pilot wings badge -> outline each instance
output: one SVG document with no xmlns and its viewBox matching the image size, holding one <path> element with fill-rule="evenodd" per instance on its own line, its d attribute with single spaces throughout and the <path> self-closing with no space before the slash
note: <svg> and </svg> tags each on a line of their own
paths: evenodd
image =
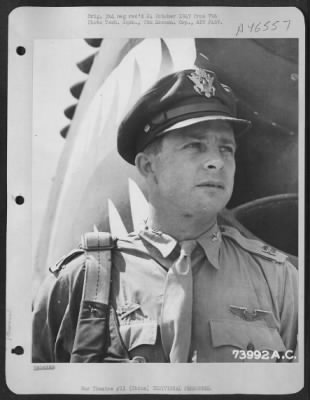
<svg viewBox="0 0 310 400">
<path fill-rule="evenodd" d="M 205 70 L 197 68 L 194 73 L 193 71 L 190 75 L 186 75 L 194 84 L 194 90 L 201 95 L 204 95 L 205 97 L 210 98 L 215 95 L 215 87 L 213 86 L 214 76 L 209 72 Z"/>
</svg>

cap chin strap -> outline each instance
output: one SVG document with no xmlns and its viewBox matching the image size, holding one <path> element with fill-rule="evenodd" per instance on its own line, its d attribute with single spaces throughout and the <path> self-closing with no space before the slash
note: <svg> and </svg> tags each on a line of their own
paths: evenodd
<svg viewBox="0 0 310 400">
<path fill-rule="evenodd" d="M 165 133 L 174 130 L 182 128 L 199 123 L 199 122 L 210 121 L 218 120 L 223 121 L 227 121 L 238 122 L 245 125 L 244 128 L 245 130 L 250 125 L 249 121 L 232 117 L 220 115 L 213 115 L 211 116 L 204 116 L 200 117 L 192 118 L 178 122 L 177 123 L 162 131 L 162 133 Z"/>
</svg>

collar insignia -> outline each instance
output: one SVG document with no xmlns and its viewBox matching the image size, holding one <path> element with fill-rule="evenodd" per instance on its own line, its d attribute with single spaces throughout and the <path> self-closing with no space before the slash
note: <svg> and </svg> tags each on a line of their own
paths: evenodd
<svg viewBox="0 0 310 400">
<path fill-rule="evenodd" d="M 262 247 L 262 251 L 270 255 L 275 256 L 277 252 L 277 251 L 274 247 L 266 245 L 263 245 Z"/>
<path fill-rule="evenodd" d="M 216 90 L 213 84 L 215 78 L 213 74 L 209 71 L 197 68 L 194 72 L 187 76 L 194 84 L 194 90 L 201 95 L 203 95 L 208 98 L 210 98 L 215 95 L 215 90 Z"/>
</svg>

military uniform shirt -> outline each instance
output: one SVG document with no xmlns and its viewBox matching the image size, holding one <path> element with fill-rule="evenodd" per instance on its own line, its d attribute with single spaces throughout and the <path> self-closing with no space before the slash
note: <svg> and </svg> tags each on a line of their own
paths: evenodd
<svg viewBox="0 0 310 400">
<path fill-rule="evenodd" d="M 280 359 L 271 356 L 275 351 L 282 355 L 288 350 L 295 352 L 297 340 L 297 314 L 298 310 L 297 269 L 287 261 L 285 255 L 255 240 L 247 239 L 232 227 L 214 225 L 212 229 L 199 237 L 191 259 L 193 278 L 193 302 L 191 346 L 188 362 L 263 362 L 292 361 L 284 357 Z M 169 362 L 162 345 L 160 327 L 161 312 L 167 271 L 178 256 L 178 242 L 169 235 L 144 227 L 140 231 L 118 240 L 112 255 L 112 280 L 110 297 L 111 311 L 109 322 L 110 336 L 107 342 L 106 354 L 102 362 L 120 361 Z M 85 256 L 80 252 L 76 258 L 64 265 L 57 278 L 53 277 L 43 286 L 34 306 L 34 323 L 33 327 L 34 343 L 33 360 L 39 362 L 67 362 L 71 351 L 79 305 L 75 303 L 73 293 L 82 285 L 83 279 L 80 272 L 85 264 Z M 256 350 L 257 358 L 246 358 L 243 352 Z M 244 351 L 237 355 L 235 350 Z"/>
<path fill-rule="evenodd" d="M 192 256 L 193 286 L 192 339 L 189 361 L 202 362 L 225 362 L 244 361 L 233 354 L 232 350 L 237 349 L 265 352 L 265 361 L 276 361 L 267 353 L 275 351 L 280 353 L 290 350 L 295 351 L 297 332 L 297 271 L 280 252 L 268 252 L 268 247 L 257 241 L 246 239 L 235 228 L 225 227 L 219 228 L 216 224 L 212 229 L 204 234 L 197 240 L 198 245 Z M 174 253 L 178 242 L 168 235 L 145 228 L 137 234 L 131 234 L 126 241 L 120 241 L 113 260 L 112 297 L 114 306 L 117 311 L 122 339 L 132 356 L 141 354 L 149 362 L 166 362 L 167 358 L 161 346 L 159 325 L 167 270 L 175 259 Z"/>
</svg>

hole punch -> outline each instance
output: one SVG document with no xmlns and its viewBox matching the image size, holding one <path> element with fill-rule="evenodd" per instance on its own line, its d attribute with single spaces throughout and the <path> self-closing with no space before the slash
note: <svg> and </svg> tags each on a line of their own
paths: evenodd
<svg viewBox="0 0 310 400">
<path fill-rule="evenodd" d="M 24 348 L 21 346 L 16 346 L 15 348 L 11 349 L 11 353 L 13 354 L 20 355 L 24 354 Z"/>
<path fill-rule="evenodd" d="M 16 196 L 15 200 L 16 204 L 21 205 L 24 203 L 24 197 L 20 195 Z"/>
<path fill-rule="evenodd" d="M 26 52 L 26 51 L 25 47 L 22 46 L 18 46 L 16 49 L 16 53 L 21 56 L 25 54 Z"/>
<path fill-rule="evenodd" d="M 292 73 L 290 77 L 292 81 L 298 81 L 298 74 L 296 73 Z"/>
</svg>

